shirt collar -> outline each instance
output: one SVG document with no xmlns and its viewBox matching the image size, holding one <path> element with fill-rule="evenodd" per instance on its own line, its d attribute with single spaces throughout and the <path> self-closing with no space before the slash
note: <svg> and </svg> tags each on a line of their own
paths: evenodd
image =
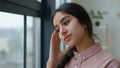
<svg viewBox="0 0 120 68">
<path fill-rule="evenodd" d="M 99 43 L 95 43 L 95 44 L 85 50 L 81 52 L 80 52 L 80 57 L 83 58 L 83 61 L 94 55 L 100 51 L 102 50 L 102 49 Z M 77 56 L 79 55 L 79 53 L 78 52 L 74 52 L 74 55 Z"/>
</svg>

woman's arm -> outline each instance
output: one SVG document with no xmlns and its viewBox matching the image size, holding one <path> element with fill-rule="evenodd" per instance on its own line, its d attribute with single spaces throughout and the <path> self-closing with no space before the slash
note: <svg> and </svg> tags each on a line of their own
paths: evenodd
<svg viewBox="0 0 120 68">
<path fill-rule="evenodd" d="M 49 57 L 48 59 L 46 68 L 56 68 L 56 66 L 58 63 L 60 59 L 61 54 L 60 47 L 60 39 L 58 33 L 54 31 L 52 34 L 50 42 L 50 46 Z"/>
<path fill-rule="evenodd" d="M 45 68 L 56 68 L 56 63 L 54 61 L 50 60 L 48 60 L 47 65 L 47 67 Z"/>
<path fill-rule="evenodd" d="M 46 68 L 56 68 L 57 64 L 61 61 L 64 56 L 72 47 L 68 47 L 63 51 L 60 50 L 60 39 L 58 33 L 54 31 L 52 34 L 51 38 L 50 45 L 49 58 L 48 59 Z"/>
</svg>

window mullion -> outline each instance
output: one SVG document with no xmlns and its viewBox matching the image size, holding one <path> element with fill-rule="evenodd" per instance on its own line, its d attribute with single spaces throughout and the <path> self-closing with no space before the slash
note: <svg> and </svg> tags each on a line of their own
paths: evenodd
<svg viewBox="0 0 120 68">
<path fill-rule="evenodd" d="M 26 66 L 27 62 L 27 17 L 28 16 L 24 15 L 24 54 L 23 52 L 24 56 L 23 54 L 24 57 L 23 62 L 24 60 L 23 64 L 23 68 L 27 68 L 27 64 Z"/>
</svg>

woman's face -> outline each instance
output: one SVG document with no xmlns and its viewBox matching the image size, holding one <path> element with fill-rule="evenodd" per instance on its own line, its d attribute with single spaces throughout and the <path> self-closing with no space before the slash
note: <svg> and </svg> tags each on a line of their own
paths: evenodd
<svg viewBox="0 0 120 68">
<path fill-rule="evenodd" d="M 69 14 L 60 12 L 57 12 L 54 17 L 53 22 L 54 27 L 55 31 L 57 31 L 61 40 L 67 45 L 70 46 L 78 45 L 81 44 L 79 43 L 83 41 L 81 40 L 85 37 L 86 33 L 86 28 L 85 30 L 86 26 L 87 25 L 84 25 L 80 24 L 80 23 L 77 18 Z"/>
</svg>

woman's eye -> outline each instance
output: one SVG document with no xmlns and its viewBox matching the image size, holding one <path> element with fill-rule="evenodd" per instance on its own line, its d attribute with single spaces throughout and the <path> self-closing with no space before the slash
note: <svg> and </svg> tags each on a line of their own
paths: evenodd
<svg viewBox="0 0 120 68">
<path fill-rule="evenodd" d="M 67 20 L 69 21 L 64 22 L 64 25 L 70 24 L 68 23 L 71 21 Z"/>
<path fill-rule="evenodd" d="M 59 29 L 55 29 L 56 32 L 59 32 Z"/>
</svg>

